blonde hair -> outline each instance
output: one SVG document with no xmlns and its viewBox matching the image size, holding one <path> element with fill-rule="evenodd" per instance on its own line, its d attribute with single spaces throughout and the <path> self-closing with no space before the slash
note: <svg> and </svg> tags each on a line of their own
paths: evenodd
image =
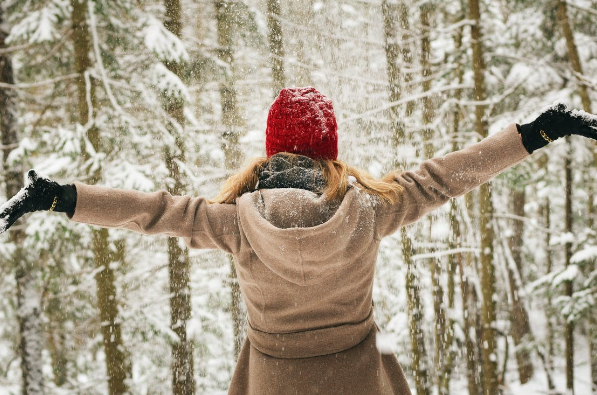
<svg viewBox="0 0 597 395">
<path fill-rule="evenodd" d="M 349 176 L 354 177 L 359 185 L 368 193 L 388 203 L 396 203 L 403 188 L 395 181 L 396 172 L 389 173 L 379 180 L 364 171 L 349 165 L 342 161 L 334 160 L 319 159 L 314 161 L 315 165 L 321 169 L 326 188 L 321 192 L 330 200 L 335 200 L 343 198 L 349 187 Z M 256 191 L 258 183 L 259 172 L 268 165 L 271 158 L 260 157 L 253 159 L 240 171 L 226 180 L 219 193 L 211 202 L 234 204 L 236 199 L 245 193 Z M 280 153 L 275 155 L 283 155 L 291 162 L 297 160 L 299 155 L 288 153 Z"/>
</svg>

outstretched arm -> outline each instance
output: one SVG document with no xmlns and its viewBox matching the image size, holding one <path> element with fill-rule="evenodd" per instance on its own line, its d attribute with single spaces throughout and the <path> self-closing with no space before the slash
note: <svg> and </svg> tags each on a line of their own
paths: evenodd
<svg viewBox="0 0 597 395">
<path fill-rule="evenodd" d="M 402 173 L 394 179 L 403 187 L 403 192 L 395 204 L 380 206 L 377 211 L 377 233 L 380 238 L 392 233 L 402 226 L 407 225 L 417 220 L 423 215 L 445 203 L 451 198 L 460 196 L 489 180 L 527 157 L 534 151 L 545 146 L 558 138 L 574 134 L 597 140 L 597 117 L 582 111 L 568 110 L 565 105 L 560 103 L 546 109 L 531 123 L 520 125 L 512 124 L 503 130 L 487 138 L 462 150 L 451 153 L 443 157 L 424 161 L 417 170 Z"/>
<path fill-rule="evenodd" d="M 209 204 L 204 197 L 174 196 L 165 191 L 150 193 L 88 185 L 79 182 L 69 185 L 60 185 L 46 178 L 38 176 L 32 169 L 28 174 L 27 186 L 0 208 L 0 233 L 8 229 L 18 218 L 27 213 L 42 210 L 65 212 L 72 221 L 110 228 L 123 228 L 146 234 L 164 234 L 168 236 L 182 237 L 187 245 L 192 248 L 217 248 L 233 253 L 239 249 L 240 239 L 235 206 L 224 204 Z"/>
<path fill-rule="evenodd" d="M 377 213 L 378 232 L 379 236 L 383 237 L 392 233 L 402 226 L 415 222 L 425 214 L 442 205 L 452 198 L 460 196 L 489 180 L 514 165 L 518 163 L 530 155 L 525 148 L 518 133 L 516 125 L 512 124 L 501 131 L 461 150 L 450 153 L 442 157 L 434 158 L 424 161 L 416 170 L 403 172 L 395 177 L 395 181 L 402 186 L 403 190 L 395 204 L 380 206 Z"/>
<path fill-rule="evenodd" d="M 164 190 L 152 193 L 88 185 L 78 182 L 74 182 L 77 192 L 77 202 L 72 221 L 112 228 L 123 228 L 146 234 L 163 234 L 169 236 L 182 237 L 190 248 L 218 248 L 232 253 L 238 250 L 240 239 L 236 216 L 236 209 L 234 205 L 220 204 L 210 204 L 205 197 L 175 196 Z"/>
</svg>

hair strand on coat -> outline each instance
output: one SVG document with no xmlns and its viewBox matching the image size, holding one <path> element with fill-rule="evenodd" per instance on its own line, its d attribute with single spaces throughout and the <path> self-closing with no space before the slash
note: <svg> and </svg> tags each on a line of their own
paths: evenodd
<svg viewBox="0 0 597 395">
<path fill-rule="evenodd" d="M 349 187 L 349 177 L 352 176 L 363 190 L 387 203 L 395 204 L 403 188 L 393 180 L 400 173 L 394 172 L 390 173 L 378 180 L 366 172 L 339 160 L 317 159 L 313 163 L 321 169 L 326 186 L 323 194 L 331 201 L 343 198 Z M 221 203 L 234 204 L 237 198 L 245 193 L 256 191 L 258 184 L 260 170 L 267 165 L 271 158 L 259 157 L 253 159 L 237 173 L 227 179 L 217 196 L 209 202 L 214 203 Z M 275 155 L 284 155 L 289 158 L 298 157 L 299 155 L 284 152 Z"/>
</svg>

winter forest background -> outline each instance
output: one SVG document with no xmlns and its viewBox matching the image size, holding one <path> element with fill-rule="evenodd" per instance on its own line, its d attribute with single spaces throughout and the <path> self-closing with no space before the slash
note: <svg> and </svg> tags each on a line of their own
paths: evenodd
<svg viewBox="0 0 597 395">
<path fill-rule="evenodd" d="M 170 193 L 215 196 L 221 183 L 249 158 L 263 155 L 266 111 L 280 87 L 313 85 L 333 100 L 339 124 L 340 158 L 380 176 L 394 168 L 412 168 L 425 159 L 463 147 L 514 122 L 529 122 L 553 101 L 597 113 L 597 1 L 593 0 L 300 0 L 0 0 L 0 122 L 3 158 L 1 203 L 22 188 L 25 173 L 30 167 L 63 183 L 75 181 L 148 191 L 168 189 Z M 595 228 L 597 151 L 590 141 L 579 137 L 556 142 L 490 183 L 450 203 L 383 242 L 378 264 L 374 295 L 376 320 L 382 331 L 378 348 L 396 353 L 416 394 L 462 394 L 597 393 L 597 234 Z M 220 252 L 185 249 L 179 240 L 70 223 L 64 214 L 41 212 L 29 215 L 0 237 L 0 394 L 225 394 L 244 333 L 244 312 L 230 258 Z"/>
</svg>

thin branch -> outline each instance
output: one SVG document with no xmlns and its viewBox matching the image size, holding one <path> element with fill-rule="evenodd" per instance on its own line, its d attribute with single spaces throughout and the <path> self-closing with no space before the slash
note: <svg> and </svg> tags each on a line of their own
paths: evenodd
<svg viewBox="0 0 597 395">
<path fill-rule="evenodd" d="M 472 252 L 476 254 L 480 254 L 480 248 L 464 247 L 456 248 L 447 250 L 437 251 L 432 252 L 428 253 L 413 255 L 411 258 L 413 261 L 418 260 L 433 258 L 439 258 L 443 256 L 451 255 L 466 252 Z"/>
<path fill-rule="evenodd" d="M 397 101 L 391 102 L 384 105 L 375 109 L 367 111 L 358 115 L 340 120 L 338 123 L 341 124 L 364 118 L 403 104 L 413 101 L 419 100 L 426 97 L 432 96 L 440 92 L 458 89 L 463 89 L 472 88 L 471 84 L 460 84 L 458 85 L 454 85 L 439 87 L 432 90 L 409 96 Z"/>
<path fill-rule="evenodd" d="M 30 44 L 26 44 L 16 45 L 11 47 L 1 48 L 0 51 L 0 55 L 9 54 L 13 52 L 30 48 L 36 45 L 39 45 L 39 43 L 28 43 Z"/>
<path fill-rule="evenodd" d="M 28 89 L 40 87 L 53 84 L 61 81 L 78 78 L 80 74 L 76 73 L 71 74 L 54 78 L 38 82 L 30 83 L 22 83 L 14 84 L 0 83 L 0 88 L 11 89 Z"/>
<path fill-rule="evenodd" d="M 96 22 L 95 15 L 92 2 L 88 1 L 89 20 L 93 41 L 93 46 L 96 58 L 96 61 L 100 70 L 101 75 L 103 84 L 110 102 L 116 111 L 124 117 L 130 120 L 133 124 L 137 124 L 134 119 L 127 114 L 120 106 L 116 100 L 113 94 L 108 82 L 107 74 L 104 67 L 99 46 L 99 42 Z"/>
<path fill-rule="evenodd" d="M 549 234 L 560 235 L 563 233 L 540 226 L 533 222 L 533 220 L 529 218 L 508 213 L 494 213 L 494 217 L 498 218 L 502 218 L 511 219 L 522 221 L 534 228 L 541 231 Z"/>
<path fill-rule="evenodd" d="M 68 40 L 73 33 L 74 31 L 73 29 L 69 29 L 66 34 L 64 34 L 62 38 L 56 46 L 50 50 L 50 52 L 40 60 L 31 64 L 31 65 L 28 66 L 33 66 L 44 63 L 47 60 L 56 53 L 61 46 Z"/>
<path fill-rule="evenodd" d="M 594 9 L 582 6 L 583 5 L 576 4 L 568 0 L 565 1 L 565 3 L 572 7 L 592 14 L 597 15 L 597 10 L 594 10 Z"/>
</svg>

